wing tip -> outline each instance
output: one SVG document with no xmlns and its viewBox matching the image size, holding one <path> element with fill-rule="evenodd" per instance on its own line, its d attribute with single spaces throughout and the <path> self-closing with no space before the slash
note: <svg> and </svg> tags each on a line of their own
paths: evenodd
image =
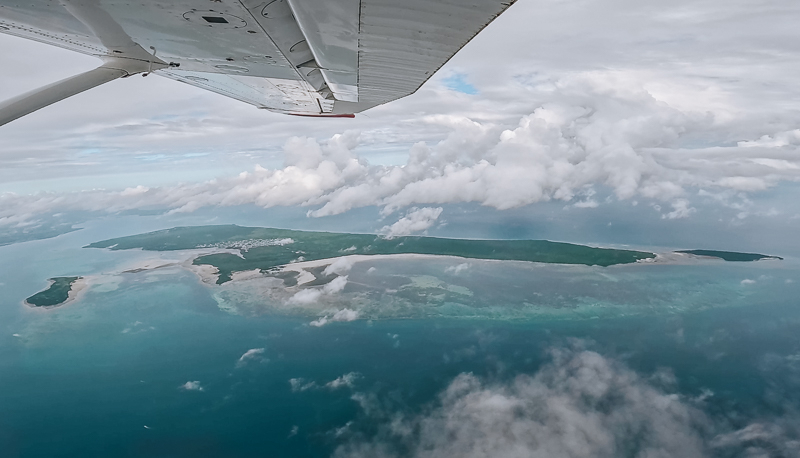
<svg viewBox="0 0 800 458">
<path fill-rule="evenodd" d="M 285 113 L 292 116 L 306 117 L 329 118 L 355 118 L 355 114 L 349 113 L 351 114 L 321 114 L 299 113 Z"/>
</svg>

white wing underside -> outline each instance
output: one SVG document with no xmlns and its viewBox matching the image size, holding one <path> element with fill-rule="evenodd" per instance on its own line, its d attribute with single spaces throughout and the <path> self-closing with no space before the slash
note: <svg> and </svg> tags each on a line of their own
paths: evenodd
<svg viewBox="0 0 800 458">
<path fill-rule="evenodd" d="M 256 107 L 289 114 L 327 116 L 352 114 L 412 94 L 462 47 L 515 0 L 203 0 L 134 2 L 111 0 L 36 0 L 20 1 L 0 0 L 0 32 L 35 40 L 98 57 L 107 62 L 133 62 L 139 65 L 115 65 L 135 70 L 127 73 L 148 71 L 251 104 Z"/>
</svg>

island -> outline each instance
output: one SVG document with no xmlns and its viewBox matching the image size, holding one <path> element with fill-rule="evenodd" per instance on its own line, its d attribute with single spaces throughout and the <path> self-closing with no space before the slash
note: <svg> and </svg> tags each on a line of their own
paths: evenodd
<svg viewBox="0 0 800 458">
<path fill-rule="evenodd" d="M 718 258 L 726 261 L 739 262 L 745 262 L 756 261 L 764 259 L 769 259 L 784 260 L 781 257 L 754 253 L 747 253 L 710 250 L 694 249 L 696 250 L 680 250 L 675 252 L 680 253 L 689 254 L 697 256 Z"/>
<path fill-rule="evenodd" d="M 506 273 L 517 267 L 525 271 L 541 269 L 546 274 L 545 264 L 554 264 L 552 271 L 573 271 L 568 265 L 598 267 L 593 269 L 575 268 L 577 276 L 596 275 L 606 278 L 605 268 L 617 265 L 683 265 L 702 265 L 730 261 L 752 261 L 781 258 L 777 256 L 712 250 L 684 250 L 656 253 L 626 249 L 604 248 L 544 240 L 491 240 L 409 236 L 390 237 L 373 234 L 321 232 L 232 225 L 208 225 L 179 227 L 94 242 L 83 248 L 115 250 L 140 250 L 160 253 L 141 256 L 136 264 L 127 265 L 117 273 L 80 277 L 53 277 L 49 288 L 28 298 L 26 303 L 35 307 L 49 308 L 74 301 L 87 286 L 122 281 L 122 276 L 176 267 L 193 272 L 211 291 L 211 295 L 223 312 L 247 316 L 268 313 L 290 313 L 317 317 L 310 326 L 321 326 L 330 321 L 346 321 L 373 316 L 406 316 L 432 303 L 440 314 L 458 313 L 459 307 L 484 307 L 488 300 L 476 275 L 494 270 L 490 264 L 497 262 L 498 271 Z M 522 282 L 512 287 L 525 297 L 523 303 L 540 303 L 545 292 L 528 290 Z M 538 266 L 500 264 L 508 261 L 542 264 Z M 556 304 L 562 300 L 560 293 L 545 300 Z M 392 273 L 392 266 L 398 267 L 397 273 Z"/>
<path fill-rule="evenodd" d="M 56 277 L 48 279 L 51 283 L 48 288 L 29 297 L 25 301 L 26 304 L 35 307 L 53 307 L 61 305 L 65 303 L 73 296 L 73 288 L 82 277 Z"/>
<path fill-rule="evenodd" d="M 217 285 L 231 280 L 234 273 L 257 270 L 267 273 L 271 271 L 276 275 L 286 275 L 286 272 L 278 272 L 277 268 L 293 263 L 329 259 L 352 255 L 389 255 L 410 254 L 452 256 L 477 259 L 605 266 L 631 263 L 656 258 L 655 253 L 594 247 L 542 240 L 483 240 L 440 238 L 423 236 L 403 236 L 390 238 L 372 234 L 356 234 L 304 231 L 231 225 L 179 227 L 142 234 L 105 240 L 90 244 L 85 248 L 104 248 L 112 250 L 140 249 L 152 251 L 165 251 L 215 248 L 226 252 L 203 254 L 193 259 L 193 264 L 199 266 L 206 265 L 218 269 Z"/>
</svg>

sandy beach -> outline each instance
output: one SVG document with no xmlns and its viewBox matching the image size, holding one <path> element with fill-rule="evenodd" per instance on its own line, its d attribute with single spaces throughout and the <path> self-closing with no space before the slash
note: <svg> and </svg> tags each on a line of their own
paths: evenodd
<svg viewBox="0 0 800 458">
<path fill-rule="evenodd" d="M 224 253 L 241 255 L 238 249 L 202 248 L 172 252 L 172 259 L 155 256 L 127 265 L 118 272 L 84 277 L 73 283 L 67 300 L 61 304 L 53 306 L 37 307 L 23 301 L 25 305 L 32 309 L 46 309 L 60 307 L 79 300 L 95 283 L 99 288 L 109 282 L 107 277 L 115 277 L 124 274 L 137 273 L 172 267 L 181 267 L 195 274 L 202 283 L 210 287 L 218 287 L 219 271 L 217 267 L 206 264 L 197 265 L 193 263 L 198 257 L 211 254 Z M 399 254 L 347 255 L 308 261 L 301 261 L 276 267 L 278 273 L 296 272 L 297 285 L 292 288 L 303 287 L 317 278 L 309 270 L 339 264 L 342 271 L 348 271 L 355 264 L 367 261 L 390 260 L 416 260 L 449 258 L 457 262 L 513 262 L 530 263 L 526 261 L 515 261 L 467 258 L 457 256 L 405 253 Z M 643 259 L 635 263 L 639 265 L 662 265 L 667 264 L 688 265 L 711 261 L 723 261 L 716 258 L 672 251 L 656 253 L 655 258 Z M 263 273 L 258 269 L 233 272 L 229 285 L 272 276 Z"/>
<path fill-rule="evenodd" d="M 27 308 L 32 310 L 41 309 L 46 310 L 61 307 L 76 301 L 82 297 L 89 288 L 92 277 L 81 277 L 73 282 L 68 293 L 68 298 L 60 304 L 48 306 L 37 306 L 24 300 L 22 302 Z M 48 287 L 54 283 L 52 280 L 47 280 L 50 282 Z"/>
</svg>

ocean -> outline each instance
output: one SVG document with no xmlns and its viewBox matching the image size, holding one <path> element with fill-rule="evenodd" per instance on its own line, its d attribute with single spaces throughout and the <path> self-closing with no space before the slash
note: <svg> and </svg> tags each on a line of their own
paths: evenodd
<svg viewBox="0 0 800 458">
<path fill-rule="evenodd" d="M 786 456 L 796 431 L 789 427 L 800 407 L 800 266 L 797 259 L 743 263 L 711 261 L 686 264 L 596 267 L 444 260 L 386 261 L 356 265 L 348 277 L 351 284 L 387 285 L 399 277 L 436 278 L 471 294 L 461 303 L 423 295 L 397 304 L 398 289 L 387 286 L 374 300 L 358 319 L 312 326 L 314 318 L 274 304 L 259 313 L 233 314 L 221 309 L 213 288 L 201 283 L 196 275 L 178 266 L 136 273 L 110 275 L 155 255 L 149 252 L 84 249 L 85 244 L 129 231 L 132 219 L 94 225 L 58 238 L 0 246 L 0 457 L 292 457 L 357 456 L 356 450 L 384 450 L 384 456 L 449 456 L 421 453 L 419 425 L 433 425 L 454 408 L 455 381 L 470 375 L 495 395 L 521 392 L 512 384 L 575 365 L 576 355 L 596 355 L 626 377 L 701 416 L 703 425 L 692 424 L 706 456 L 744 456 L 748 448 L 760 447 L 771 456 Z M 105 274 L 109 279 L 63 307 L 44 310 L 24 306 L 22 300 L 45 287 L 50 276 Z M 735 434 L 753 425 L 776 425 L 756 441 Z M 536 381 L 551 390 L 560 389 L 542 375 Z M 591 407 L 601 413 L 615 410 L 613 403 Z M 579 380 L 583 365 L 574 377 L 565 375 L 566 384 Z M 142 232 L 162 223 L 143 221 Z M 458 402 L 483 391 L 473 387 Z M 337 303 L 347 303 L 347 288 Z M 176 253 L 157 253 L 172 260 Z"/>
</svg>

